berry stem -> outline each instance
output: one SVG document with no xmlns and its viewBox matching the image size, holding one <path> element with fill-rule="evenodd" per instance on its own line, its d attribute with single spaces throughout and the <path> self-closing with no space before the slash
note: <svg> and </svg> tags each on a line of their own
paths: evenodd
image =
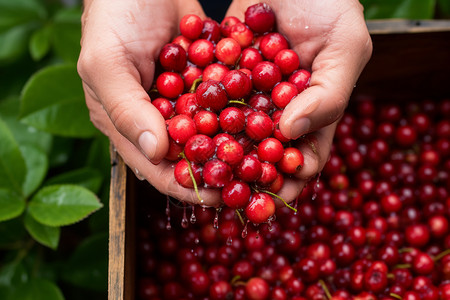
<svg viewBox="0 0 450 300">
<path fill-rule="evenodd" d="M 260 192 L 266 193 L 276 198 L 281 200 L 284 204 L 287 207 L 295 212 L 297 212 L 297 209 L 294 207 L 288 204 L 283 198 L 276 194 L 269 191 L 263 190 Z"/>
<path fill-rule="evenodd" d="M 235 211 L 235 212 L 239 219 L 243 226 L 244 224 L 245 226 L 245 222 L 241 214 L 237 208 Z"/>
<path fill-rule="evenodd" d="M 195 179 L 191 166 L 191 164 L 190 162 L 185 155 L 184 151 L 180 153 L 179 156 L 186 160 L 186 161 L 188 164 L 188 171 L 192 181 L 193 181 L 194 189 L 197 196 L 201 204 L 202 202 L 203 204 L 203 200 L 200 195 L 199 192 L 196 180 Z"/>
<path fill-rule="evenodd" d="M 402 300 L 402 297 L 400 295 L 393 293 L 389 293 L 389 297 L 390 296 L 394 298 Z"/>
<path fill-rule="evenodd" d="M 246 103 L 242 100 L 229 100 L 228 103 L 230 104 L 234 104 L 249 105 Z"/>
<path fill-rule="evenodd" d="M 446 250 L 440 253 L 433 258 L 433 262 L 434 260 L 435 262 L 440 260 L 441 259 L 445 256 L 449 254 L 450 254 L 450 249 L 446 249 Z"/>
<path fill-rule="evenodd" d="M 200 77 L 194 80 L 192 85 L 189 91 L 190 93 L 194 93 L 196 90 L 198 86 L 202 81 L 202 77 Z"/>
<path fill-rule="evenodd" d="M 406 264 L 398 264 L 394 266 L 394 268 L 401 269 L 407 269 L 411 268 L 411 264 L 404 263 Z"/>
<path fill-rule="evenodd" d="M 326 295 L 327 299 L 331 299 L 332 297 L 330 292 L 324 281 L 321 279 L 318 281 L 320 285 L 324 291 L 325 295 Z"/>
</svg>

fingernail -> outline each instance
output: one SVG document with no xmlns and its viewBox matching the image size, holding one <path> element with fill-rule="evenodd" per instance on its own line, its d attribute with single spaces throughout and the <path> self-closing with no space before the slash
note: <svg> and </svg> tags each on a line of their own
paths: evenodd
<svg viewBox="0 0 450 300">
<path fill-rule="evenodd" d="M 307 118 L 301 118 L 294 121 L 291 128 L 291 138 L 296 139 L 305 134 L 309 131 L 311 124 L 310 120 Z"/>
<path fill-rule="evenodd" d="M 151 132 L 147 131 L 144 131 L 140 136 L 138 141 L 141 148 L 147 158 L 151 160 L 154 156 L 156 152 L 157 143 L 157 139 L 156 138 Z"/>
</svg>

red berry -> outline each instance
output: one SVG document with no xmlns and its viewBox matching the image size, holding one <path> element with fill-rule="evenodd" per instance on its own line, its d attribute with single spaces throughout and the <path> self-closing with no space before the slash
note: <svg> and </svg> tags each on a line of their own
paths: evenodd
<svg viewBox="0 0 450 300">
<path fill-rule="evenodd" d="M 255 66 L 252 71 L 252 79 L 254 87 L 259 90 L 267 92 L 271 90 L 275 85 L 281 81 L 282 77 L 281 72 L 278 66 L 271 62 L 266 61 L 262 61 Z"/>
<path fill-rule="evenodd" d="M 247 116 L 245 130 L 246 134 L 252 139 L 258 141 L 262 140 L 272 135 L 274 128 L 273 122 L 269 116 L 265 113 L 260 111 L 261 112 L 254 112 Z"/>
<path fill-rule="evenodd" d="M 184 88 L 184 84 L 183 80 L 179 74 L 172 72 L 164 72 L 157 77 L 156 83 L 156 87 L 159 93 L 164 97 L 168 98 L 173 99 L 179 96 L 183 92 Z"/>
<path fill-rule="evenodd" d="M 194 40 L 198 38 L 202 32 L 203 26 L 203 22 L 199 16 L 193 14 L 189 14 L 184 16 L 183 16 L 181 20 L 179 25 L 181 34 L 189 39 Z"/>
<path fill-rule="evenodd" d="M 278 162 L 278 166 L 281 171 L 287 174 L 293 174 L 297 172 L 303 167 L 304 159 L 303 154 L 297 148 L 289 147 L 284 150 L 284 154 L 282 159 Z"/>
<path fill-rule="evenodd" d="M 284 154 L 284 148 L 280 141 L 274 138 L 267 138 L 259 143 L 257 150 L 259 160 L 275 163 L 282 159 Z"/>
<path fill-rule="evenodd" d="M 241 162 L 244 156 L 244 150 L 240 144 L 237 141 L 233 140 L 226 140 L 228 141 L 223 141 L 217 148 L 217 157 L 221 160 L 227 163 L 232 166 L 233 166 Z"/>
<path fill-rule="evenodd" d="M 200 67 L 204 67 L 211 63 L 214 59 L 214 45 L 209 41 L 205 39 L 195 40 L 188 48 L 188 57 L 191 62 L 196 65 Z"/>
<path fill-rule="evenodd" d="M 189 170 L 189 164 L 186 160 L 182 159 L 177 163 L 175 167 L 174 174 L 176 181 L 181 185 L 186 188 L 194 188 L 194 182 L 191 177 Z M 198 186 L 202 183 L 202 170 L 201 166 L 195 163 L 191 163 L 190 165 L 193 175 L 195 181 Z"/>
<path fill-rule="evenodd" d="M 248 75 L 238 70 L 232 70 L 225 74 L 221 81 L 230 99 L 239 99 L 247 97 L 250 93 L 252 89 L 252 83 Z"/>
<path fill-rule="evenodd" d="M 177 115 L 169 120 L 168 131 L 171 138 L 176 142 L 180 144 L 185 144 L 189 138 L 193 136 L 197 133 L 194 121 L 189 116 L 185 115 Z"/>
<path fill-rule="evenodd" d="M 159 55 L 159 60 L 162 66 L 165 70 L 170 71 L 180 72 L 186 67 L 187 59 L 187 54 L 185 50 L 179 45 L 175 43 L 171 43 L 165 45 L 162 49 Z"/>
<path fill-rule="evenodd" d="M 192 162 L 203 163 L 210 159 L 213 155 L 215 150 L 215 146 L 213 140 L 209 137 L 205 135 L 201 134 L 196 134 L 190 138 L 186 143 L 184 149 L 186 158 Z"/>
<path fill-rule="evenodd" d="M 275 15 L 271 7 L 265 3 L 259 3 L 248 7 L 245 12 L 245 22 L 254 32 L 259 33 L 271 32 L 275 25 Z"/>
<path fill-rule="evenodd" d="M 298 56 L 296 52 L 290 49 L 283 49 L 278 52 L 274 58 L 274 63 L 279 67 L 282 74 L 285 75 L 289 75 L 299 68 L 300 64 L 300 61 Z"/>
<path fill-rule="evenodd" d="M 254 193 L 251 197 L 250 201 L 245 209 L 245 214 L 251 223 L 258 224 L 262 223 L 267 222 L 270 217 L 275 213 L 275 204 L 271 196 L 265 193 Z"/>
<path fill-rule="evenodd" d="M 235 172 L 237 176 L 237 177 L 246 182 L 253 182 L 259 179 L 262 173 L 262 170 L 261 163 L 258 159 L 251 155 L 246 155 L 242 160 L 235 168 Z"/>
<path fill-rule="evenodd" d="M 232 171 L 230 166 L 226 163 L 218 159 L 213 159 L 208 161 L 204 164 L 203 173 L 203 180 L 207 186 L 214 188 L 219 188 L 224 186 L 230 182 L 232 178 Z"/>
<path fill-rule="evenodd" d="M 234 134 L 241 132 L 244 129 L 245 125 L 245 116 L 243 112 L 239 109 L 235 107 L 228 107 L 223 110 L 222 111 L 219 116 L 219 123 L 222 130 L 227 133 Z"/>
<path fill-rule="evenodd" d="M 296 71 L 290 76 L 288 80 L 289 82 L 294 84 L 297 88 L 299 93 L 306 89 L 309 85 L 310 83 L 311 73 L 306 70 L 302 69 L 297 71 Z"/>
<path fill-rule="evenodd" d="M 286 107 L 295 96 L 297 96 L 298 92 L 298 91 L 297 87 L 293 84 L 288 82 L 280 82 L 280 83 L 276 85 L 273 89 L 271 93 L 272 100 L 275 105 L 279 108 L 282 109 Z"/>
<path fill-rule="evenodd" d="M 197 131 L 200 134 L 204 134 L 211 137 L 215 135 L 217 132 L 219 128 L 219 123 L 217 114 L 214 113 L 206 110 L 202 110 L 195 114 L 195 115 L 193 119 L 194 120 Z"/>
<path fill-rule="evenodd" d="M 265 35 L 264 35 L 260 42 L 260 51 L 265 59 L 273 61 L 275 57 L 281 50 L 288 49 L 289 45 L 285 37 L 279 33 L 269 33 Z"/>
<path fill-rule="evenodd" d="M 226 205 L 232 208 L 237 209 L 244 208 L 249 201 L 251 194 L 251 190 L 248 184 L 237 180 L 233 180 L 225 186 L 222 190 L 222 199 Z"/>
<path fill-rule="evenodd" d="M 199 85 L 196 92 L 197 101 L 200 106 L 206 109 L 210 109 L 214 111 L 218 111 L 222 109 L 227 105 L 228 99 L 225 89 L 221 83 L 214 80 L 210 80 L 203 82 Z"/>
<path fill-rule="evenodd" d="M 241 48 L 238 42 L 235 40 L 231 38 L 224 38 L 219 41 L 216 46 L 215 55 L 218 60 L 226 65 L 234 65 L 240 56 L 241 54 Z"/>
</svg>

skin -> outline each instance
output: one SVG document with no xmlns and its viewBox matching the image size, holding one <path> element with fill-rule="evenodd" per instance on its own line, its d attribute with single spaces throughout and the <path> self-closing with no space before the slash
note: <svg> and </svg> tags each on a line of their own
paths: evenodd
<svg viewBox="0 0 450 300">
<path fill-rule="evenodd" d="M 178 34 L 178 23 L 185 14 L 191 13 L 206 17 L 199 3 L 193 0 L 131 0 L 123 1 L 89 0 L 84 2 L 84 12 L 82 18 L 82 47 L 78 63 L 78 71 L 83 81 L 87 105 L 93 124 L 107 136 L 126 163 L 139 179 L 146 180 L 161 192 L 183 201 L 210 206 L 219 206 L 220 194 L 217 190 L 200 189 L 201 202 L 192 189 L 186 189 L 176 183 L 173 173 L 173 164 L 163 159 L 168 149 L 168 138 L 164 119 L 151 103 L 147 92 L 154 78 L 155 62 L 162 47 Z M 343 113 L 353 88 L 363 68 L 371 56 L 372 44 L 364 22 L 361 5 L 355 0 L 298 0 L 294 1 L 266 1 L 273 9 L 277 17 L 277 29 L 289 39 L 292 48 L 300 55 L 301 67 L 312 71 L 311 86 L 292 101 L 286 108 L 280 122 L 280 129 L 285 136 L 298 139 L 297 145 L 305 157 L 305 166 L 296 174 L 296 178 L 287 180 L 279 194 L 288 202 L 293 201 L 306 183 L 322 169 L 328 158 L 336 125 Z M 258 1 L 234 0 L 226 14 L 235 16 L 243 21 L 246 8 Z"/>
</svg>

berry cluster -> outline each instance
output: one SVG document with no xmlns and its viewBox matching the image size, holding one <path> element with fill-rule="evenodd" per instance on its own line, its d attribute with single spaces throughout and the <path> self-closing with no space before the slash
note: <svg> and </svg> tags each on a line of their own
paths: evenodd
<svg viewBox="0 0 450 300">
<path fill-rule="evenodd" d="M 201 203 L 202 199 L 197 191 L 199 186 L 222 190 L 222 198 L 225 205 L 244 212 L 248 220 L 256 224 L 266 222 L 275 212 L 274 198 L 283 185 L 285 176 L 293 176 L 304 164 L 302 153 L 290 144 L 290 140 L 282 135 L 278 126 L 279 121 L 286 105 L 309 85 L 310 74 L 307 70 L 299 69 L 299 57 L 289 46 L 287 39 L 275 30 L 275 14 L 267 4 L 255 4 L 246 10 L 244 23 L 234 17 L 227 17 L 220 23 L 209 19 L 203 20 L 192 14 L 183 17 L 179 25 L 181 34 L 162 48 L 159 57 L 160 68 L 152 91 L 152 102 L 166 120 L 171 147 L 165 159 L 176 162 L 174 173 L 177 182 L 185 188 L 194 188 Z"/>
<path fill-rule="evenodd" d="M 380 100 L 356 99 L 351 102 L 337 129 L 330 159 L 319 177 L 308 185 L 297 199 L 297 214 L 286 207 L 276 210 L 276 220 L 255 227 L 242 225 L 232 208 L 226 207 L 219 213 L 213 209 L 193 206 L 190 219 L 186 212 L 189 207 L 168 206 L 167 210 L 155 208 L 155 202 L 142 201 L 138 240 L 138 254 L 139 278 L 136 290 L 140 300 L 174 299 L 313 300 L 377 300 L 439 300 L 450 299 L 450 176 L 450 100 L 411 102 L 399 104 Z M 166 230 L 171 223 L 173 230 Z"/>
</svg>

